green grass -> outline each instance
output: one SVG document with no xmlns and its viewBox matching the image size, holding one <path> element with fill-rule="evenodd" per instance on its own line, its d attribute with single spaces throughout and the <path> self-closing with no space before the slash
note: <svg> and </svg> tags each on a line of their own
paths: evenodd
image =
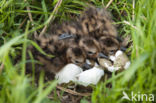
<svg viewBox="0 0 156 103">
<path fill-rule="evenodd" d="M 51 17 L 55 17 L 54 22 L 58 21 L 69 20 L 74 17 L 78 15 L 83 8 L 88 4 L 86 3 L 91 3 L 98 7 L 102 7 L 107 4 L 110 0 L 92 0 L 88 1 L 80 0 L 64 0 L 61 5 L 57 8 L 58 12 L 56 13 L 52 12 L 58 0 L 32 0 L 27 0 L 27 2 L 22 1 L 18 0 L 1 0 L 0 3 L 0 63 L 3 70 L 0 69 L 0 103 L 44 103 L 59 102 L 59 100 L 56 96 L 53 100 L 48 99 L 47 96 L 50 92 L 56 89 L 57 81 L 51 81 L 44 83 L 43 79 L 44 77 L 44 73 L 40 73 L 39 85 L 37 88 L 34 84 L 34 78 L 30 76 L 25 74 L 25 69 L 26 57 L 26 50 L 28 45 L 32 45 L 34 46 L 44 53 L 33 41 L 28 39 L 33 35 L 35 30 L 37 30 L 39 34 L 45 25 L 49 24 Z M 133 47 L 129 48 L 132 52 L 131 53 L 131 67 L 125 71 L 112 76 L 112 78 L 100 83 L 95 87 L 90 100 L 94 103 L 112 103 L 129 102 L 126 100 L 121 100 L 123 90 L 130 96 L 131 90 L 135 93 L 148 94 L 154 94 L 156 97 L 156 31 L 156 0 L 135 0 L 135 7 L 133 10 L 133 2 L 130 0 L 114 0 L 108 8 L 108 10 L 112 12 L 114 21 L 118 26 L 118 31 L 119 35 L 131 35 L 133 43 Z M 28 12 L 31 12 L 34 21 L 32 23 L 28 16 Z M 81 101 L 83 103 L 87 103 L 87 101 L 84 97 Z M 111 83 L 113 88 L 107 88 L 107 85 Z M 26 11 L 26 7 L 30 7 L 32 9 L 30 11 Z M 134 10 L 134 18 L 132 18 L 133 12 Z M 129 24 L 125 23 L 126 20 Z M 21 57 L 18 57 L 20 53 Z M 34 27 L 31 25 L 34 24 Z"/>
</svg>

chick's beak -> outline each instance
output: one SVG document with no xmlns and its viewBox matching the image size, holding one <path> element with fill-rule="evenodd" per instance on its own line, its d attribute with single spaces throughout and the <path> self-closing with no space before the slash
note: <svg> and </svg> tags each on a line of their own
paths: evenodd
<svg viewBox="0 0 156 103">
<path fill-rule="evenodd" d="M 120 42 L 124 41 L 122 40 L 121 37 L 117 36 L 116 39 Z"/>
<path fill-rule="evenodd" d="M 84 64 L 83 64 L 82 68 L 87 69 L 93 68 L 88 64 L 86 63 Z"/>
<path fill-rule="evenodd" d="M 120 47 L 121 48 L 119 49 L 124 52 L 128 49 L 122 46 Z"/>
<path fill-rule="evenodd" d="M 73 37 L 73 35 L 65 33 L 63 35 L 62 33 L 59 37 L 59 41 L 60 40 L 71 38 Z"/>
<path fill-rule="evenodd" d="M 104 58 L 109 59 L 109 57 L 104 54 L 100 52 L 98 55 L 99 58 Z"/>
</svg>

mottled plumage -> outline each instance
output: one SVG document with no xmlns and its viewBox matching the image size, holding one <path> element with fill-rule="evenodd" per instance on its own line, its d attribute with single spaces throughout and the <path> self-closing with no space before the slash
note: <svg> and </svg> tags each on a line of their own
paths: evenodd
<svg viewBox="0 0 156 103">
<path fill-rule="evenodd" d="M 113 23 L 110 13 L 104 8 L 87 7 L 82 13 L 79 17 L 75 19 L 75 21 L 64 22 L 60 24 L 55 24 L 50 26 L 50 28 L 47 33 L 38 40 L 37 41 L 40 47 L 47 53 L 55 55 L 55 59 L 46 59 L 45 55 L 40 55 L 36 56 L 38 60 L 45 64 L 48 71 L 51 71 L 55 73 L 59 71 L 64 66 L 69 63 L 73 63 L 82 67 L 84 66 L 87 57 L 89 59 L 96 60 L 98 57 L 99 53 L 109 54 L 110 53 L 119 49 L 120 45 L 120 44 L 116 38 L 117 36 L 117 32 L 115 26 L 111 23 Z"/>
</svg>

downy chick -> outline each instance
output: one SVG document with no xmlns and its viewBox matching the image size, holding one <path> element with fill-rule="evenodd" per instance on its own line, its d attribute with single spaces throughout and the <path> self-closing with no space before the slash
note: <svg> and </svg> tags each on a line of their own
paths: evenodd
<svg viewBox="0 0 156 103">
<path fill-rule="evenodd" d="M 77 19 L 73 21 L 64 22 L 61 24 L 54 25 L 51 27 L 50 28 L 49 32 L 60 36 L 61 35 L 65 33 L 75 35 L 79 37 L 80 36 L 92 36 L 96 38 L 98 38 L 104 35 L 108 35 L 115 36 L 116 38 L 117 34 L 116 29 L 112 23 L 113 21 L 110 13 L 104 8 L 98 8 L 91 6 L 89 7 L 87 7 Z"/>
<path fill-rule="evenodd" d="M 72 45 L 76 45 L 75 40 L 75 38 L 74 37 L 70 37 L 64 38 L 59 36 L 59 35 L 54 34 L 50 34 L 48 35 L 47 35 L 43 37 L 42 38 L 39 42 L 39 44 L 42 49 L 50 52 L 56 56 L 59 56 L 61 53 L 61 55 L 64 54 L 68 47 L 72 44 Z"/>
<path fill-rule="evenodd" d="M 112 23 L 113 23 L 113 21 L 110 13 L 104 8 L 97 8 L 90 6 L 92 7 L 86 8 L 86 9 L 82 14 L 78 20 L 81 23 L 83 34 L 80 35 L 89 35 L 95 37 L 97 39 L 104 35 L 109 35 L 117 37 L 115 36 L 117 36 L 117 32 L 116 29 Z"/>
<path fill-rule="evenodd" d="M 83 67 L 85 63 L 86 59 L 86 57 L 85 53 L 80 47 L 76 46 L 71 46 L 67 49 L 66 54 L 66 58 L 68 63 L 73 63 L 81 67 Z"/>
<path fill-rule="evenodd" d="M 75 35 L 82 31 L 82 27 L 81 27 L 80 23 L 75 20 L 76 21 L 70 21 L 62 22 L 62 24 L 57 24 L 56 26 L 56 24 L 51 26 L 49 30 L 49 34 L 54 34 L 58 36 L 62 36 L 60 35 L 65 34 L 70 35 L 77 36 Z"/>
<path fill-rule="evenodd" d="M 36 57 L 38 58 L 37 59 L 44 65 L 42 67 L 44 68 L 41 68 L 48 72 L 56 74 L 58 72 L 67 64 L 67 60 L 66 62 L 65 58 L 61 57 L 57 57 L 53 58 L 50 60 L 40 55 Z"/>
<path fill-rule="evenodd" d="M 64 66 L 70 63 L 73 63 L 81 67 L 83 67 L 87 64 L 85 64 L 86 58 L 85 54 L 82 50 L 81 48 L 75 46 L 75 47 L 72 46 L 68 48 L 67 49 L 62 56 L 60 53 L 60 56 L 55 56 L 57 57 L 51 58 L 51 59 L 42 55 L 38 55 L 37 58 L 45 67 L 44 69 L 47 71 L 48 71 L 55 74 L 56 73 L 60 71 Z"/>
<path fill-rule="evenodd" d="M 120 47 L 120 43 L 119 42 L 115 37 L 111 36 L 102 36 L 99 40 L 99 42 L 101 49 L 102 52 L 107 55 L 114 54 Z"/>
<path fill-rule="evenodd" d="M 56 63 L 55 64 L 55 59 L 51 61 L 49 60 L 43 59 L 45 58 L 40 57 L 43 63 L 47 65 L 48 70 L 50 70 L 50 68 L 54 69 L 56 68 L 56 70 L 51 70 L 55 73 L 59 70 L 61 70 L 62 66 L 64 66 L 69 63 L 73 63 L 82 67 L 85 65 L 86 57 L 85 53 L 78 45 L 75 40 L 75 38 L 68 38 L 62 39 L 62 36 L 60 39 L 58 35 L 53 35 L 46 38 L 43 38 L 41 42 L 40 43 L 41 46 L 43 50 L 47 53 L 49 53 L 55 55 L 57 61 L 60 62 L 58 61 L 62 62 L 62 64 Z M 57 64 L 59 65 L 55 65 L 56 64 Z M 55 66 L 59 66 L 57 67 Z"/>
<path fill-rule="evenodd" d="M 88 59 L 94 59 L 94 60 L 98 57 L 100 50 L 100 46 L 98 42 L 93 38 L 91 37 L 86 36 L 82 38 L 81 38 L 79 42 L 79 46 L 84 50 L 86 54 Z"/>
</svg>

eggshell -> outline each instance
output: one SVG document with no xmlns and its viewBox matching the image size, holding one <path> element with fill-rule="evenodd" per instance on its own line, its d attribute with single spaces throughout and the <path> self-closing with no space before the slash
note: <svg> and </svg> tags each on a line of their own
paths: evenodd
<svg viewBox="0 0 156 103">
<path fill-rule="evenodd" d="M 98 61 L 101 67 L 106 68 L 110 66 L 112 66 L 112 64 L 110 60 L 103 58 L 98 58 Z M 107 64 L 107 65 L 106 66 L 106 64 Z"/>
<path fill-rule="evenodd" d="M 123 54 L 124 53 L 120 50 L 119 50 L 115 53 L 115 57 L 117 57 Z"/>
<path fill-rule="evenodd" d="M 94 67 L 81 73 L 77 75 L 77 80 L 78 84 L 80 84 L 84 86 L 88 86 L 88 85 L 92 84 L 96 85 L 101 78 L 104 74 L 104 71 L 101 69 L 97 67 Z"/>
<path fill-rule="evenodd" d="M 70 81 L 74 81 L 72 82 L 76 81 L 76 75 L 77 75 L 83 71 L 82 68 L 81 68 L 78 66 L 74 64 L 68 64 L 63 68 L 62 69 L 62 70 L 58 72 L 55 76 L 55 77 L 58 81 L 59 84 L 65 83 L 69 83 Z"/>
<path fill-rule="evenodd" d="M 108 57 L 110 58 L 109 59 L 113 61 L 115 61 L 116 57 L 112 55 Z"/>
<path fill-rule="evenodd" d="M 128 68 L 130 64 L 129 61 L 129 59 L 126 54 L 119 50 L 119 51 L 116 52 L 115 57 L 116 57 L 114 62 L 114 66 L 117 67 L 119 67 L 123 69 L 124 68 Z M 127 66 L 126 64 L 127 62 Z"/>
<path fill-rule="evenodd" d="M 120 69 L 120 67 L 110 66 L 106 63 L 105 64 L 108 71 L 112 72 L 116 71 Z"/>
<path fill-rule="evenodd" d="M 124 69 L 128 69 L 131 63 L 129 60 L 128 63 L 127 61 L 124 67 Z"/>
</svg>

